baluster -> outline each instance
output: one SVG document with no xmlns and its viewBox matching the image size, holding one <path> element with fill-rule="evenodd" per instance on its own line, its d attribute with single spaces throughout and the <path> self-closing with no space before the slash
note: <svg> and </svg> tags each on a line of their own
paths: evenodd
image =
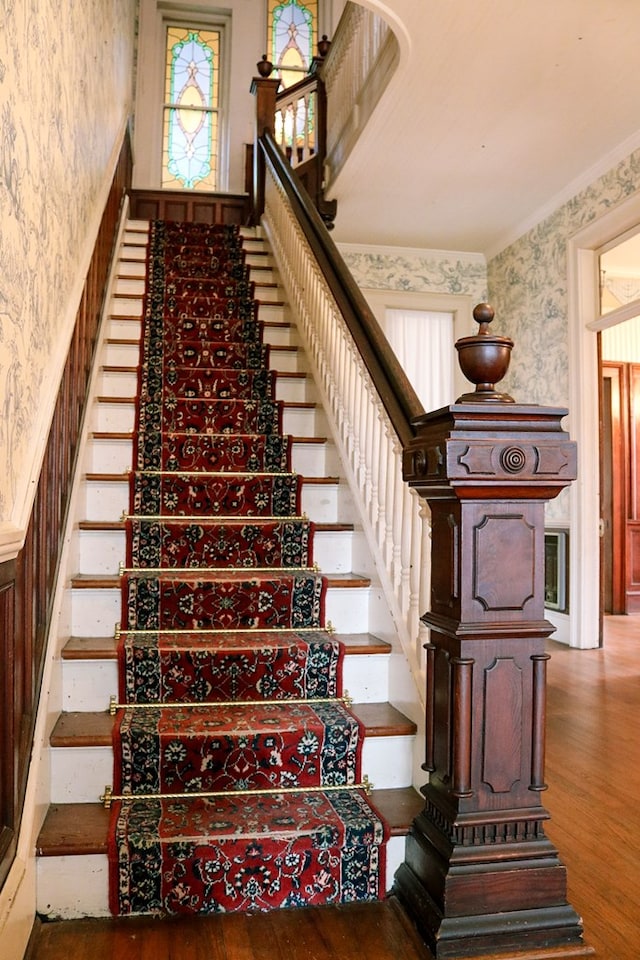
<svg viewBox="0 0 640 960">
<path fill-rule="evenodd" d="M 384 559 L 384 549 L 386 534 L 386 505 L 388 501 L 387 478 L 387 469 L 389 445 L 389 430 L 384 410 L 378 399 L 378 409 L 379 425 L 378 432 L 379 458 L 377 462 L 378 490 L 378 506 L 377 537 L 376 541 Z"/>
<path fill-rule="evenodd" d="M 387 425 L 387 439 L 388 437 L 386 464 L 387 471 L 386 486 L 386 515 L 384 549 L 384 560 L 393 585 L 393 561 L 395 490 L 398 480 L 395 461 L 394 450 L 396 439 L 391 426 Z"/>
<path fill-rule="evenodd" d="M 410 493 L 411 533 L 411 541 L 409 561 L 409 604 L 408 619 L 409 635 L 414 638 L 416 654 L 419 660 L 423 642 L 419 630 L 421 575 L 423 527 L 419 499 L 415 492 L 407 487 Z"/>
<path fill-rule="evenodd" d="M 402 541 L 405 533 L 404 518 L 404 507 L 406 492 L 406 486 L 400 482 L 398 464 L 400 453 L 394 446 L 394 476 L 396 480 L 394 487 L 393 522 L 392 537 L 393 546 L 392 561 L 393 583 L 402 610 L 406 615 L 406 606 L 404 602 L 403 587 L 403 568 Z"/>
<path fill-rule="evenodd" d="M 375 391 L 372 391 L 370 402 L 370 420 L 369 424 L 370 434 L 370 454 L 368 468 L 368 480 L 370 487 L 370 519 L 374 532 L 377 528 L 380 512 L 378 478 L 379 474 L 375 465 L 379 463 L 380 451 L 380 435 L 382 428 L 379 412 L 377 399 Z"/>
<path fill-rule="evenodd" d="M 356 482 L 359 487 L 360 455 L 361 406 L 362 391 L 361 386 L 364 373 L 363 365 L 358 356 L 354 356 L 354 376 L 352 386 L 352 392 L 350 400 L 351 413 L 353 428 L 352 467 Z"/>
<path fill-rule="evenodd" d="M 366 395 L 364 399 L 365 404 L 363 434 L 362 457 L 362 482 L 363 498 L 369 520 L 372 516 L 372 471 L 370 466 L 372 462 L 374 441 L 373 434 L 373 427 L 375 415 L 375 409 L 373 401 L 373 390 L 371 384 L 367 383 Z"/>
<path fill-rule="evenodd" d="M 412 556 L 413 516 L 413 501 L 410 490 L 405 483 L 400 486 L 402 492 L 401 515 L 401 526 L 397 528 L 400 532 L 397 554 L 399 558 L 400 574 L 400 593 L 403 613 L 411 631 L 412 625 L 410 618 L 411 601 L 410 578 L 410 572 Z"/>
</svg>

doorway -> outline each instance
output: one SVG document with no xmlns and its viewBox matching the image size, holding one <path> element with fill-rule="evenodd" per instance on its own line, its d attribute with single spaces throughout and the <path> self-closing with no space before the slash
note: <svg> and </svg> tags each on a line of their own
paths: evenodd
<svg viewBox="0 0 640 960">
<path fill-rule="evenodd" d="M 572 647 L 584 649 L 600 646 L 602 638 L 602 534 L 600 492 L 600 470 L 602 446 L 600 440 L 600 369 L 598 333 L 638 314 L 637 308 L 623 306 L 614 312 L 603 315 L 600 306 L 600 255 L 607 245 L 614 246 L 624 235 L 640 232 L 640 193 L 634 195 L 584 227 L 569 240 L 567 245 L 568 279 L 570 418 L 569 429 L 578 446 L 578 480 L 570 490 L 572 555 L 580 560 L 570 565 L 571 614 L 568 625 L 568 641 Z"/>
<path fill-rule="evenodd" d="M 602 401 L 601 435 L 602 575 L 602 604 L 604 614 L 635 614 L 640 613 L 640 472 L 640 318 L 634 318 L 602 331 L 601 372 Z"/>
</svg>

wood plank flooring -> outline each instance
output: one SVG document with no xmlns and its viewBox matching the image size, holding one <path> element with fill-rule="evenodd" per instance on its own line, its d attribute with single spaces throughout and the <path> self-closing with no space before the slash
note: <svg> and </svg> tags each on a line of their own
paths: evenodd
<svg viewBox="0 0 640 960">
<path fill-rule="evenodd" d="M 550 642 L 546 781 L 550 787 L 543 800 L 552 817 L 546 832 L 557 847 L 568 870 L 569 900 L 583 919 L 586 940 L 596 951 L 596 960 L 637 960 L 640 956 L 640 616 L 606 617 L 604 649 L 581 651 Z"/>
<path fill-rule="evenodd" d="M 552 818 L 547 831 L 568 868 L 570 901 L 584 920 L 586 941 L 595 949 L 594 960 L 639 960 L 640 949 L 640 617 L 615 617 L 606 619 L 604 650 L 576 651 L 550 641 L 547 762 L 546 771 L 550 787 L 544 799 Z M 33 939 L 30 960 L 193 960 L 363 960 L 430 960 L 431 956 L 392 898 L 386 903 L 247 916 L 235 915 L 163 922 L 138 918 L 118 921 L 75 921 L 43 924 Z"/>
</svg>

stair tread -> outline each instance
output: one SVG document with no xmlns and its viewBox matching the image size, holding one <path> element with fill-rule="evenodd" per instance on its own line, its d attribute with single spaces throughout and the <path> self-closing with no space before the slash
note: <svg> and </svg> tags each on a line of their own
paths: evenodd
<svg viewBox="0 0 640 960">
<path fill-rule="evenodd" d="M 103 439 L 132 440 L 134 435 L 134 431 L 108 431 L 94 430 L 90 435 L 95 439 Z M 320 445 L 328 443 L 328 437 L 305 437 L 291 436 L 291 443 L 315 444 Z M 227 434 L 219 434 L 219 436 L 230 436 Z M 247 434 L 253 436 L 260 436 L 256 434 Z"/>
<path fill-rule="evenodd" d="M 136 396 L 114 396 L 100 395 L 95 398 L 97 403 L 132 404 L 136 403 Z M 282 405 L 285 410 L 294 409 L 300 409 L 310 410 L 318 408 L 318 403 L 311 401 L 281 401 Z"/>
<path fill-rule="evenodd" d="M 95 398 L 97 403 L 110 403 L 120 405 L 130 404 L 129 405 L 135 404 L 137 398 L 130 396 L 131 397 L 113 396 L 100 395 Z"/>
<path fill-rule="evenodd" d="M 112 743 L 112 732 L 114 719 L 107 710 L 102 711 L 80 711 L 64 712 L 60 714 L 54 726 L 50 739 L 51 747 L 110 747 Z M 417 730 L 415 724 L 397 709 L 387 702 L 351 704 L 351 709 L 365 727 L 367 737 L 412 736 Z"/>
<path fill-rule="evenodd" d="M 90 803 L 50 804 L 36 844 L 37 857 L 106 854 L 108 849 L 108 832 L 110 813 L 101 803 Z M 406 834 L 415 816 L 420 813 L 424 805 L 424 798 L 412 787 L 372 790 L 370 797 L 372 803 L 387 822 L 392 836 L 401 836 Z"/>
<path fill-rule="evenodd" d="M 90 531 L 105 531 L 124 530 L 124 520 L 82 520 L 78 522 L 78 529 Z M 314 522 L 314 528 L 316 532 L 352 532 L 354 528 L 354 523 L 322 522 Z M 225 523 L 231 520 L 241 520 L 246 523 L 246 518 L 222 516 L 200 517 L 202 523 L 213 522 Z M 267 524 L 277 520 L 285 523 L 290 517 L 272 517 L 264 518 L 251 516 L 250 523 L 259 523 L 262 518 Z M 170 517 L 173 521 L 175 518 Z"/>
<path fill-rule="evenodd" d="M 99 660 L 103 659 L 110 660 L 116 659 L 118 642 L 115 637 L 70 637 L 64 646 L 61 655 L 63 660 Z M 334 636 L 344 644 L 346 655 L 389 654 L 392 646 L 387 642 L 368 633 L 354 634 L 344 634 L 338 633 Z"/>
<path fill-rule="evenodd" d="M 71 587 L 78 589 L 121 589 L 121 580 L 118 575 L 108 574 L 82 574 L 78 573 L 71 578 Z M 329 587 L 349 588 L 370 586 L 371 582 L 369 577 L 352 572 L 338 573 L 321 574 Z M 242 574 L 251 573 L 251 568 L 242 568 Z M 193 568 L 193 574 L 205 572 L 199 568 Z M 166 573 L 171 574 L 171 568 L 166 568 Z M 140 572 L 144 573 L 144 568 L 140 568 Z M 238 568 L 232 572 L 239 573 Z"/>
<path fill-rule="evenodd" d="M 88 472 L 84 476 L 84 480 L 92 482 L 128 482 L 130 473 L 126 471 L 118 473 Z M 301 476 L 302 482 L 306 484 L 320 485 L 324 484 L 329 485 L 335 485 L 340 483 L 340 477 L 336 476 Z"/>
</svg>

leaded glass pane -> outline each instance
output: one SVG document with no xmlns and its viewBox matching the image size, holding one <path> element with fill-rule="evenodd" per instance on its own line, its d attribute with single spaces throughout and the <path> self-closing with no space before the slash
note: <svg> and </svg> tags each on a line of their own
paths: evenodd
<svg viewBox="0 0 640 960">
<path fill-rule="evenodd" d="M 215 190 L 217 178 L 220 33 L 216 31 L 173 26 L 167 28 L 165 84 L 165 100 L 163 124 L 163 160 L 162 187 L 207 190 Z"/>
<path fill-rule="evenodd" d="M 309 0 L 304 4 L 296 0 L 268 0 L 268 44 L 269 56 L 274 65 L 275 72 L 285 87 L 300 80 L 308 71 L 313 57 L 317 39 L 318 0 Z"/>
</svg>

